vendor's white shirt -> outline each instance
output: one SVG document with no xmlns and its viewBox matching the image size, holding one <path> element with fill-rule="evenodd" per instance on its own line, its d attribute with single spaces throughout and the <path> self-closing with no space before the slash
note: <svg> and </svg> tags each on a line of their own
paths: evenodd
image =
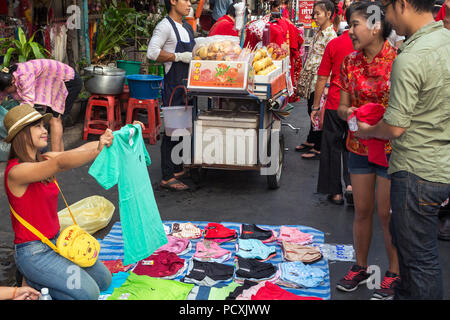
<svg viewBox="0 0 450 320">
<path fill-rule="evenodd" d="M 175 53 L 177 42 L 177 38 L 172 26 L 167 18 L 163 18 L 157 25 L 154 30 L 148 46 L 147 57 L 151 60 L 156 61 L 159 55 L 161 50 L 171 53 Z M 182 42 L 190 42 L 189 34 L 185 28 L 181 24 L 174 21 L 176 26 Z M 172 62 L 165 62 L 164 65 L 165 73 L 167 74 L 171 68 Z"/>
</svg>

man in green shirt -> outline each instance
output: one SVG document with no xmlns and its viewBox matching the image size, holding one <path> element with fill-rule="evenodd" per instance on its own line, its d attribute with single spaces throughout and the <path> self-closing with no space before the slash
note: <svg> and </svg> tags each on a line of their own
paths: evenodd
<svg viewBox="0 0 450 320">
<path fill-rule="evenodd" d="M 439 261 L 437 241 L 438 215 L 440 204 L 450 195 L 450 31 L 444 28 L 442 22 L 435 22 L 432 13 L 435 0 L 382 0 L 387 20 L 391 23 L 398 34 L 408 38 L 399 49 L 399 54 L 392 66 L 390 100 L 383 120 L 374 126 L 359 122 L 357 135 L 362 138 L 378 138 L 391 140 L 393 149 L 389 164 L 389 172 L 391 176 L 391 197 L 392 215 L 390 225 L 393 241 L 399 257 L 401 282 L 396 289 L 395 299 L 443 299 L 442 273 Z"/>
</svg>

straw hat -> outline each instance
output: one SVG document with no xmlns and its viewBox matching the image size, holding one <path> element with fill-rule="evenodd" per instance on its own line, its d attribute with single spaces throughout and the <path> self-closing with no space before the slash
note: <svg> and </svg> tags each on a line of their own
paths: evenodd
<svg viewBox="0 0 450 320">
<path fill-rule="evenodd" d="M 27 104 L 22 104 L 15 107 L 8 111 L 3 120 L 4 126 L 8 133 L 8 136 L 4 140 L 9 143 L 16 135 L 19 132 L 25 127 L 30 124 L 38 120 L 42 119 L 47 124 L 52 117 L 52 114 L 47 113 L 43 115 L 36 111 L 31 105 Z"/>
</svg>

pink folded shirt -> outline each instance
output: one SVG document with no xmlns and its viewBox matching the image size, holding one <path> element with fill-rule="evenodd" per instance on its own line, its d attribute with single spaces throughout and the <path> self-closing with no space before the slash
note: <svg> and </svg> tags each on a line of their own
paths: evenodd
<svg viewBox="0 0 450 320">
<path fill-rule="evenodd" d="M 194 255 L 194 259 L 195 258 L 202 261 L 207 261 L 222 262 L 228 260 L 231 256 L 231 252 L 225 249 L 220 247 L 216 242 L 212 241 L 204 240 L 205 241 L 198 242 L 196 247 L 196 251 Z"/>
<path fill-rule="evenodd" d="M 294 227 L 281 226 L 280 230 L 280 234 L 278 237 L 277 241 L 281 243 L 283 241 L 297 243 L 303 245 L 309 244 L 313 243 L 313 235 L 306 233 L 301 232 L 300 230 Z"/>
<path fill-rule="evenodd" d="M 190 240 L 185 238 L 179 238 L 169 235 L 167 235 L 167 237 L 168 243 L 164 245 L 155 251 L 155 253 L 157 253 L 163 251 L 167 251 L 172 252 L 176 254 L 180 254 L 184 252 L 189 246 L 190 242 Z"/>
</svg>

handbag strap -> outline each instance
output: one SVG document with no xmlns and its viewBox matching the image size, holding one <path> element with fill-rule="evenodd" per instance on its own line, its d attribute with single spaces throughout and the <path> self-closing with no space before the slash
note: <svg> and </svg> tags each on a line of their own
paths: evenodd
<svg viewBox="0 0 450 320">
<path fill-rule="evenodd" d="M 55 177 L 54 181 L 57 187 L 60 192 L 66 206 L 73 221 L 75 225 L 77 225 L 76 221 L 71 211 L 69 206 L 61 189 Z"/>
<path fill-rule="evenodd" d="M 11 213 L 12 212 L 16 219 L 30 231 L 36 236 L 41 239 L 41 241 L 51 247 L 54 251 L 58 253 L 59 252 L 56 246 L 46 237 L 39 231 L 30 224 L 16 213 L 10 204 Z"/>
<path fill-rule="evenodd" d="M 42 242 L 50 246 L 55 252 L 59 253 L 59 252 L 56 246 L 45 236 L 38 230 L 30 224 L 24 219 L 19 215 L 17 213 L 12 207 L 10 203 L 10 207 L 11 211 L 16 219 L 25 227 L 36 236 L 41 239 Z M 58 189 L 62 196 L 68 210 L 73 221 L 76 226 L 77 224 L 71 211 L 69 207 L 62 191 L 56 179 L 54 181 Z"/>
</svg>

